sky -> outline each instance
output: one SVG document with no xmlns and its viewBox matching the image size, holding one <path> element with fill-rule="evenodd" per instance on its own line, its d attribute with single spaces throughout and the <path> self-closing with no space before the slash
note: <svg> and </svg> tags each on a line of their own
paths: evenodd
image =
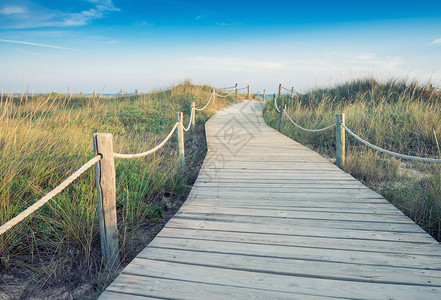
<svg viewBox="0 0 441 300">
<path fill-rule="evenodd" d="M 429 80 L 436 86 L 441 87 L 441 1 L 376 0 L 366 1 L 294 1 L 271 0 L 236 1 L 123 0 L 0 0 L 0 88 L 5 92 L 22 92 L 28 84 L 32 92 L 41 93 L 53 91 L 62 92 L 89 93 L 95 90 L 113 94 L 121 89 L 128 92 L 167 88 L 188 79 L 197 84 L 209 84 L 219 88 L 233 86 L 236 82 L 241 87 L 250 84 L 254 91 L 275 92 L 279 83 L 303 91 L 319 86 L 327 86 L 350 79 L 371 76 L 386 80 L 391 77 L 415 79 L 427 84 Z"/>
</svg>

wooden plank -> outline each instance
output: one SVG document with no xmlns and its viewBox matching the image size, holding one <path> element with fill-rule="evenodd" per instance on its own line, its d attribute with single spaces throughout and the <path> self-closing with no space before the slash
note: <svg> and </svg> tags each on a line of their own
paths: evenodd
<svg viewBox="0 0 441 300">
<path fill-rule="evenodd" d="M 252 209 L 267 210 L 291 211 L 302 212 L 313 212 L 336 213 L 359 214 L 395 215 L 402 215 L 402 212 L 396 209 L 390 208 L 390 206 L 376 208 L 371 206 L 361 205 L 358 203 L 348 203 L 344 204 L 337 202 L 325 203 L 324 207 L 309 205 L 300 206 L 290 205 L 285 205 L 290 203 L 283 202 L 273 204 L 269 203 L 265 204 L 261 203 L 255 204 L 251 202 L 245 203 L 237 203 L 233 201 L 226 203 L 208 203 L 199 199 L 194 199 L 186 205 L 191 206 L 211 207 L 234 208 Z M 384 205 L 384 204 L 377 204 L 377 206 Z"/>
<path fill-rule="evenodd" d="M 409 255 L 418 255 L 426 257 L 434 257 L 441 260 L 441 251 L 439 251 L 439 245 L 437 242 L 417 243 L 401 241 L 385 241 L 353 239 L 345 239 L 322 236 L 317 237 L 313 236 L 297 236 L 277 234 L 254 233 L 250 233 L 227 231 L 216 231 L 200 229 L 177 228 L 165 227 L 158 235 L 158 237 L 166 237 L 176 239 L 191 239 L 240 243 L 245 243 L 257 245 L 271 245 L 275 247 L 285 246 L 289 247 L 313 249 L 318 249 L 325 252 L 329 250 L 358 251 L 364 253 L 383 253 L 395 255 L 402 257 Z"/>
<path fill-rule="evenodd" d="M 201 282 L 194 282 L 187 280 L 180 280 L 161 278 L 156 278 L 124 274 L 117 278 L 110 288 L 100 296 L 99 300 L 120 300 L 125 299 L 134 300 L 149 299 L 149 295 L 157 299 L 175 299 L 179 296 L 179 299 L 193 299 L 197 300 L 204 299 L 214 299 L 223 300 L 232 298 L 239 299 L 259 299 L 263 300 L 270 299 L 292 299 L 297 296 L 303 299 L 321 299 L 317 296 L 301 294 L 292 292 L 288 293 L 261 289 L 249 288 L 241 286 L 229 286 L 217 284 L 209 284 Z"/>
<path fill-rule="evenodd" d="M 213 207 L 203 206 L 196 206 L 186 205 L 181 207 L 179 214 L 183 214 L 187 212 L 193 214 L 205 214 L 228 215 L 244 216 L 263 217 L 289 218 L 300 219 L 334 220 L 347 221 L 351 221 L 355 220 L 363 222 L 381 222 L 406 223 L 416 227 L 413 221 L 403 214 L 391 215 L 367 214 L 352 214 L 336 212 L 327 213 L 325 212 L 302 212 L 290 210 L 267 209 L 267 210 L 248 208 Z"/>
<path fill-rule="evenodd" d="M 144 295 L 136 295 L 128 293 L 124 293 L 122 290 L 126 287 L 126 285 L 131 286 L 135 286 L 139 284 L 136 282 L 125 282 L 123 287 L 122 289 L 120 288 L 119 287 L 119 283 L 120 283 L 122 278 L 121 278 L 111 287 L 114 288 L 119 288 L 117 291 L 111 291 L 110 289 L 106 290 L 100 295 L 98 299 L 103 300 L 119 300 L 123 299 L 132 300 L 158 299 L 158 297 L 152 297 Z M 155 280 L 153 280 L 149 278 L 151 282 L 145 283 L 147 284 L 151 284 L 149 285 L 154 286 Z M 139 287 L 137 290 L 140 291 Z M 126 278 L 124 275 L 124 279 Z M 145 289 L 146 285 L 144 285 Z"/>
<path fill-rule="evenodd" d="M 367 252 L 356 250 L 335 249 L 327 248 L 323 245 L 324 248 L 300 247 L 281 245 L 277 246 L 267 243 L 268 244 L 247 243 L 247 241 L 202 240 L 198 235 L 197 239 L 178 237 L 170 237 L 165 234 L 158 236 L 150 243 L 149 248 L 154 247 L 164 249 L 174 249 L 201 252 L 231 254 L 254 256 L 258 256 L 270 258 L 274 257 L 278 258 L 289 259 L 321 261 L 334 262 L 342 262 L 350 264 L 354 264 L 378 266 L 385 266 L 401 268 L 411 268 L 441 271 L 441 259 L 437 256 L 430 257 L 419 255 L 403 253 Z"/>
<path fill-rule="evenodd" d="M 397 241 L 403 241 L 419 243 L 433 243 L 435 240 L 429 235 L 422 233 L 396 232 L 382 231 L 355 230 L 340 228 L 331 228 L 295 227 L 291 225 L 285 225 L 281 224 L 277 225 L 253 223 L 212 221 L 208 221 L 195 219 L 184 219 L 176 216 L 167 223 L 166 227 L 194 229 L 200 229 L 216 231 L 230 231 L 248 233 L 262 233 L 288 235 L 303 236 L 328 237 L 347 239 L 376 240 Z"/>
<path fill-rule="evenodd" d="M 162 278 L 205 283 L 227 286 L 240 287 L 269 290 L 290 293 L 312 295 L 328 297 L 343 297 L 352 298 L 356 295 L 357 298 L 366 298 L 411 299 L 438 299 L 441 292 L 440 287 L 426 286 L 421 286 L 398 284 L 382 284 L 374 283 L 325 279 L 326 278 L 315 278 L 296 276 L 290 276 L 275 274 L 250 272 L 246 271 L 184 264 L 135 258 L 126 268 L 123 272 L 123 274 Z"/>
<path fill-rule="evenodd" d="M 289 199 L 293 200 L 297 199 L 308 200 L 318 200 L 327 201 L 325 200 L 333 201 L 337 199 L 341 200 L 345 199 L 353 201 L 355 199 L 361 199 L 365 200 L 382 198 L 380 195 L 372 191 L 364 189 L 354 192 L 349 189 L 344 191 L 340 191 L 331 189 L 322 189 L 314 191 L 306 189 L 297 189 L 296 191 L 275 193 L 270 191 L 262 192 L 250 189 L 245 189 L 239 192 L 235 191 L 219 189 L 203 189 L 199 188 L 194 192 L 200 197 L 209 197 L 237 199 L 249 198 L 254 199 L 263 199 L 267 200 L 274 199 Z"/>
<path fill-rule="evenodd" d="M 337 189 L 338 188 L 346 189 L 347 188 L 355 188 L 366 189 L 366 186 L 360 183 L 355 183 L 349 180 L 335 180 L 335 184 L 332 180 L 326 180 L 324 179 L 320 182 L 315 182 L 311 179 L 298 179 L 288 180 L 277 183 L 273 180 L 266 182 L 263 180 L 252 180 L 244 178 L 235 182 L 225 178 L 224 179 L 220 178 L 215 182 L 213 182 L 207 178 L 203 180 L 198 181 L 195 186 L 192 187 L 195 189 L 201 187 L 205 187 L 223 188 L 227 189 L 230 187 L 235 188 L 239 188 L 245 186 L 250 189 L 268 188 L 273 188 L 273 190 L 277 190 L 279 187 L 282 188 L 289 187 L 287 188 L 308 189 L 313 190 L 317 188 Z M 377 193 L 378 197 L 383 197 Z"/>
<path fill-rule="evenodd" d="M 333 229 L 340 229 L 356 231 L 392 232 L 403 233 L 421 233 L 426 236 L 426 232 L 411 222 L 405 222 L 405 221 L 393 223 L 392 221 L 388 222 L 371 221 L 362 221 L 354 219 L 341 220 L 311 219 L 282 218 L 259 216 L 244 216 L 238 215 L 193 213 L 191 212 L 186 213 L 182 212 L 178 212 L 175 216 L 176 219 L 224 222 L 232 222 L 253 225 L 251 224 L 270 225 L 290 227 L 294 226 L 300 229 L 301 228 L 306 231 L 309 228 L 314 228 L 311 230 L 321 230 L 322 228 Z"/>
<path fill-rule="evenodd" d="M 311 260 L 288 258 L 267 257 L 245 254 L 237 254 L 230 252 L 226 254 L 214 252 L 191 251 L 184 249 L 172 249 L 151 247 L 147 247 L 136 258 L 173 262 L 194 265 L 237 270 L 260 273 L 270 273 L 288 276 L 296 276 L 312 278 L 324 278 L 334 280 L 340 280 L 364 282 L 373 282 L 387 284 L 401 284 L 427 286 L 441 287 L 441 270 L 415 268 L 402 268 L 394 266 L 373 265 L 365 264 L 363 259 L 357 263 L 350 263 L 339 261 Z"/>
<path fill-rule="evenodd" d="M 293 183 L 286 185 L 281 184 L 277 185 L 263 184 L 255 184 L 251 183 L 247 184 L 242 183 L 240 184 L 220 184 L 222 183 L 215 184 L 209 184 L 199 183 L 193 188 L 205 188 L 228 189 L 244 189 L 245 184 L 247 189 L 257 189 L 260 191 L 285 191 L 311 189 L 311 190 L 320 189 L 333 189 L 331 190 L 340 189 L 370 189 L 362 184 L 350 184 L 352 183 L 342 184 L 335 183 L 329 182 L 331 183 L 296 183 L 298 184 Z"/>
</svg>

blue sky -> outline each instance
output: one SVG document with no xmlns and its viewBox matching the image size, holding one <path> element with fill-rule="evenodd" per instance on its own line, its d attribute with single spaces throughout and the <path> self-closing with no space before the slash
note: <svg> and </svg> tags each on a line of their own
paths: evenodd
<svg viewBox="0 0 441 300">
<path fill-rule="evenodd" d="M 375 75 L 384 78 L 399 76 L 426 82 L 430 79 L 437 86 L 441 86 L 441 1 L 310 1 L 194 1 L 160 0 L 143 1 L 91 0 L 62 1 L 48 0 L 0 0 L 0 63 L 3 70 L 0 74 L 0 87 L 5 91 L 20 92 L 27 83 L 34 92 L 62 91 L 89 92 L 103 89 L 110 94 L 121 89 L 147 91 L 157 88 L 164 88 L 189 78 L 195 83 L 205 83 L 220 87 L 234 85 L 237 81 L 241 87 L 250 83 L 256 91 L 265 88 L 272 93 L 279 83 L 304 91 L 315 86 L 327 85 L 360 76 Z"/>
</svg>

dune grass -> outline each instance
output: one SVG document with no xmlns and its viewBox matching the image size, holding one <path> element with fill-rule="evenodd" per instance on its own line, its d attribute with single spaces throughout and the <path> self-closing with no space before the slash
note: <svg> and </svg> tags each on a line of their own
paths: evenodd
<svg viewBox="0 0 441 300">
<path fill-rule="evenodd" d="M 322 128 L 336 122 L 335 117 L 336 113 L 346 113 L 346 126 L 358 135 L 373 144 L 395 152 L 417 156 L 439 158 L 441 154 L 438 146 L 441 130 L 441 93 L 430 84 L 422 86 L 417 82 L 393 79 L 383 82 L 373 78 L 355 80 L 328 88 L 315 89 L 305 94 L 296 96 L 293 101 L 287 96 L 278 101 L 287 103 L 287 111 L 294 121 L 304 127 L 313 129 Z M 441 168 L 440 164 L 414 162 L 396 159 L 368 148 L 346 134 L 347 159 L 345 170 L 380 193 L 439 241 L 441 241 Z M 311 133 L 299 130 L 286 119 L 282 133 L 330 158 L 335 158 L 335 129 L 319 133 Z M 271 100 L 265 108 L 264 115 L 266 122 L 274 128 L 278 128 L 279 113 L 274 110 Z"/>
<path fill-rule="evenodd" d="M 76 96 L 57 94 L 15 97 L 11 95 L 1 98 L 0 115 L 0 224 L 4 223 L 22 211 L 56 186 L 93 156 L 92 133 L 109 132 L 114 135 L 114 152 L 133 153 L 148 150 L 160 142 L 168 133 L 175 123 L 175 112 L 180 111 L 184 113 L 184 126 L 188 124 L 192 101 L 196 102 L 196 107 L 204 106 L 212 91 L 210 86 L 195 86 L 188 82 L 164 91 L 158 91 L 137 96 L 111 97 Z M 60 284 L 72 282 L 93 282 L 96 290 L 107 283 L 105 269 L 101 264 L 95 182 L 95 170 L 91 168 L 64 191 L 19 225 L 0 237 L 0 274 L 19 273 L 41 288 L 51 284 Z M 116 159 L 118 227 L 122 259 L 133 257 L 133 244 L 141 238 L 142 229 L 161 220 L 166 213 L 167 207 L 161 200 L 163 193 L 170 193 L 174 200 L 183 198 L 198 171 L 197 165 L 206 152 L 205 140 L 195 132 L 203 133 L 203 124 L 213 112 L 231 102 L 233 98 L 219 99 L 205 110 L 196 114 L 196 130 L 186 135 L 187 157 L 187 173 L 178 172 L 174 137 L 159 151 L 144 158 L 128 160 Z M 25 289 L 24 293 L 34 293 Z"/>
</svg>

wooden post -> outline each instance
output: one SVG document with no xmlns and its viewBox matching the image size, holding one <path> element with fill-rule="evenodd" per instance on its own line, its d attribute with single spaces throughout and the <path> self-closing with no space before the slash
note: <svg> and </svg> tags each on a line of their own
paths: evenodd
<svg viewBox="0 0 441 300">
<path fill-rule="evenodd" d="M 96 163 L 95 167 L 96 171 L 96 181 L 100 232 L 102 253 L 104 266 L 110 270 L 116 270 L 120 263 L 117 223 L 116 206 L 116 180 L 113 149 L 112 134 L 106 133 L 93 134 L 93 140 L 95 155 L 102 155 L 102 159 Z"/>
<path fill-rule="evenodd" d="M 276 94 L 273 94 L 273 106 L 277 105 L 276 104 L 276 100 L 277 102 L 276 98 L 277 100 Z"/>
<path fill-rule="evenodd" d="M 215 105 L 216 105 L 216 97 L 215 90 L 213 87 L 212 92 L 212 98 L 213 96 L 212 100 L 212 104 Z"/>
<path fill-rule="evenodd" d="M 291 92 L 291 101 L 293 104 L 294 92 L 294 87 L 292 87 Z"/>
<path fill-rule="evenodd" d="M 336 114 L 336 163 L 340 168 L 344 168 L 345 164 L 345 130 L 341 124 L 345 124 L 345 114 L 341 113 L 343 114 Z"/>
<path fill-rule="evenodd" d="M 121 96 L 123 96 L 123 89 L 121 89 L 120 94 L 121 92 Z"/>
<path fill-rule="evenodd" d="M 93 91 L 93 96 L 96 97 L 96 90 Z"/>
<path fill-rule="evenodd" d="M 283 124 L 283 122 L 285 114 L 286 104 L 282 104 L 280 105 L 280 109 L 279 126 L 279 132 L 282 132 Z"/>
<path fill-rule="evenodd" d="M 192 116 L 190 128 L 193 129 L 194 129 L 195 125 L 195 112 L 196 114 L 195 107 L 195 102 L 192 102 L 191 105 L 191 116 Z"/>
<path fill-rule="evenodd" d="M 263 93 L 263 100 L 265 103 L 266 99 L 266 91 L 264 88 Z"/>
<path fill-rule="evenodd" d="M 135 90 L 135 96 L 138 96 L 138 90 Z"/>
<path fill-rule="evenodd" d="M 181 112 L 177 112 L 176 115 L 176 122 L 179 122 L 176 132 L 177 144 L 177 151 L 179 163 L 179 167 L 181 171 L 185 171 L 185 160 L 184 139 L 184 132 L 183 127 L 184 129 L 183 122 L 183 113 Z"/>
<path fill-rule="evenodd" d="M 281 96 L 282 84 L 279 84 L 278 95 L 278 99 L 281 99 Z"/>
<path fill-rule="evenodd" d="M 236 83 L 235 86 L 235 97 L 237 101 L 238 98 L 238 83 Z"/>
<path fill-rule="evenodd" d="M 248 85 L 247 88 L 248 88 L 247 91 L 247 99 L 250 99 L 250 85 Z"/>
</svg>

